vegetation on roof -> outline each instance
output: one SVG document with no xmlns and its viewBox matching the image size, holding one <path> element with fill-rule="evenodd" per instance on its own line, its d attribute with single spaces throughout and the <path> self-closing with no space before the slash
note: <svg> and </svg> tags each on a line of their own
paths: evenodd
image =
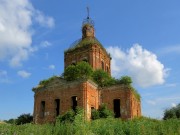
<svg viewBox="0 0 180 135">
<path fill-rule="evenodd" d="M 38 86 L 33 88 L 32 90 L 33 90 L 47 86 L 50 82 L 57 78 L 61 78 L 58 76 L 53 76 L 47 79 L 41 80 L 38 85 Z"/>
<path fill-rule="evenodd" d="M 71 65 L 66 68 L 63 74 L 64 79 L 68 81 L 72 81 L 80 79 L 90 79 L 94 81 L 99 87 L 106 87 L 120 84 L 123 85 L 127 86 L 134 94 L 136 98 L 140 101 L 140 94 L 134 89 L 132 85 L 132 81 L 131 77 L 127 76 L 123 76 L 119 79 L 116 79 L 112 77 L 106 72 L 101 69 L 95 70 L 93 71 L 92 67 L 86 62 L 82 61 L 82 62 L 77 63 L 77 65 Z"/>
<path fill-rule="evenodd" d="M 78 48 L 84 47 L 89 45 L 98 44 L 99 45 L 105 50 L 102 44 L 94 37 L 86 37 L 88 38 L 81 39 L 74 42 L 68 50 L 65 50 L 65 53 L 73 51 Z"/>
<path fill-rule="evenodd" d="M 33 88 L 33 90 L 47 86 L 50 82 L 57 78 L 62 78 L 67 81 L 74 81 L 80 79 L 89 79 L 93 81 L 100 87 L 106 87 L 116 85 L 122 85 L 126 86 L 132 91 L 136 98 L 137 99 L 140 101 L 141 98 L 139 93 L 134 89 L 132 85 L 132 81 L 131 77 L 127 76 L 123 76 L 119 79 L 116 79 L 112 77 L 106 72 L 101 69 L 95 70 L 93 71 L 92 67 L 89 64 L 89 63 L 83 61 L 81 62 L 80 62 L 75 65 L 71 65 L 67 67 L 61 77 L 55 76 L 53 76 L 47 79 L 40 81 L 38 86 L 35 88 Z"/>
</svg>

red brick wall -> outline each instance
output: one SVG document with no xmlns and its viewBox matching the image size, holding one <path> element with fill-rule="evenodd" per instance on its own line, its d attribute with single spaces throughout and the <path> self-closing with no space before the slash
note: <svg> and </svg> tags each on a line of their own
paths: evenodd
<svg viewBox="0 0 180 135">
<path fill-rule="evenodd" d="M 42 90 L 36 92 L 34 97 L 35 102 L 34 109 L 34 122 L 37 123 L 53 122 L 55 121 L 56 114 L 55 113 L 55 99 L 60 99 L 60 114 L 63 114 L 71 109 L 72 109 L 72 101 L 71 97 L 73 96 L 77 96 L 77 102 L 78 106 L 84 108 L 84 95 L 83 83 L 71 83 L 64 87 L 64 86 L 62 87 L 58 85 L 56 86 L 50 87 L 46 89 L 42 89 Z M 45 101 L 45 117 L 43 118 L 40 117 L 41 101 Z"/>
<path fill-rule="evenodd" d="M 113 100 L 116 99 L 120 99 L 120 106 L 121 118 L 124 119 L 129 119 L 134 117 L 137 116 L 141 116 L 140 102 L 136 99 L 132 91 L 127 87 L 123 85 L 115 85 L 117 86 L 106 87 L 108 88 L 103 88 L 101 91 L 101 103 L 105 103 L 109 109 L 113 111 L 114 109 L 114 105 Z M 137 114 L 138 111 L 138 115 Z"/>
<path fill-rule="evenodd" d="M 62 81 L 57 79 L 57 80 L 52 81 L 46 88 L 38 88 L 35 90 L 34 101 L 34 123 L 42 124 L 48 122 L 54 122 L 56 117 L 55 99 L 60 99 L 60 115 L 61 115 L 73 108 L 72 107 L 72 96 L 77 96 L 77 105 L 82 108 L 84 109 L 85 114 L 85 118 L 90 121 L 91 115 L 91 107 L 98 109 L 100 104 L 104 103 L 107 104 L 108 108 L 112 110 L 113 112 L 114 103 L 113 105 L 113 100 L 116 99 L 120 99 L 121 113 L 121 117 L 122 119 L 126 119 L 133 118 L 137 116 L 141 116 L 141 106 L 140 102 L 136 99 L 132 91 L 127 87 L 123 85 L 119 85 L 108 87 L 102 89 L 98 89 L 97 85 L 93 82 L 89 80 L 87 81 L 76 81 L 70 82 Z M 41 116 L 41 101 L 45 101 L 45 116 L 43 119 Z"/>
<path fill-rule="evenodd" d="M 101 63 L 103 60 L 104 64 L 104 71 L 107 71 L 110 75 L 111 73 L 111 67 L 110 63 L 111 59 L 109 55 L 108 55 L 104 49 L 98 45 L 96 44 L 92 45 L 91 45 L 84 47 L 75 49 L 74 51 L 70 52 L 66 52 L 64 57 L 65 57 L 64 61 L 65 65 L 65 69 L 68 65 L 71 65 L 73 63 L 77 63 L 85 59 L 87 59 L 89 64 L 91 65 L 94 70 L 98 69 L 102 69 L 102 65 Z M 108 66 L 108 71 L 107 69 Z"/>
<path fill-rule="evenodd" d="M 97 85 L 92 82 L 87 81 L 86 84 L 86 92 L 88 93 L 85 93 L 87 98 L 85 102 L 86 107 L 85 111 L 86 110 L 87 115 L 87 119 L 90 119 L 91 117 L 91 107 L 95 108 L 93 109 L 98 109 L 99 107 L 99 92 L 97 88 Z"/>
</svg>

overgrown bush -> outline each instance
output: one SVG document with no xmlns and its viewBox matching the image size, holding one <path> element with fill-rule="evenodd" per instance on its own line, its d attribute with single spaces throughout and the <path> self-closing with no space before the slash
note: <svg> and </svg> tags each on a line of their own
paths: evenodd
<svg viewBox="0 0 180 135">
<path fill-rule="evenodd" d="M 123 76 L 120 78 L 121 79 L 117 81 L 121 84 L 128 85 L 130 86 L 132 84 L 132 80 L 131 77 L 127 76 Z"/>
<path fill-rule="evenodd" d="M 107 108 L 106 104 L 102 104 L 99 108 L 100 109 L 96 110 L 94 109 L 92 112 L 92 116 L 91 116 L 93 120 L 101 118 L 113 118 L 114 117 L 114 113 L 110 110 Z"/>
<path fill-rule="evenodd" d="M 113 78 L 106 72 L 101 69 L 97 69 L 99 70 L 95 70 L 92 75 L 93 80 L 101 87 L 108 86 L 112 86 L 110 85 L 116 84 L 116 80 Z"/>
<path fill-rule="evenodd" d="M 77 107 L 75 111 L 74 110 L 70 110 L 65 113 L 66 114 L 60 115 L 56 118 L 56 122 L 65 123 L 70 123 L 74 122 L 77 117 L 81 117 L 82 120 L 84 117 L 83 109 L 82 109 L 78 107 Z"/>
<path fill-rule="evenodd" d="M 171 107 L 173 108 L 167 109 L 165 110 L 163 119 L 165 120 L 170 119 L 176 119 L 174 118 L 180 119 L 180 104 L 179 104 L 175 107 Z"/>
<path fill-rule="evenodd" d="M 68 123 L 48 124 L 40 125 L 32 124 L 16 125 L 4 124 L 0 124 L 0 135 L 180 135 L 180 120 L 176 119 L 169 119 L 165 121 L 161 120 L 156 120 L 148 118 L 143 118 L 131 120 L 123 121 L 119 119 L 109 118 L 105 119 L 102 119 L 94 120 L 90 122 L 86 122 L 77 120 L 76 121 L 75 123 Z"/>
<path fill-rule="evenodd" d="M 77 65 L 69 65 L 65 70 L 63 75 L 65 80 L 70 81 L 76 80 L 80 78 L 87 79 L 90 77 L 93 71 L 91 66 L 86 62 L 82 61 L 82 62 L 77 63 Z"/>
<path fill-rule="evenodd" d="M 29 112 L 28 114 L 24 114 L 20 115 L 17 119 L 10 119 L 4 122 L 11 124 L 21 125 L 22 124 L 31 123 L 33 121 L 33 117 Z"/>
</svg>

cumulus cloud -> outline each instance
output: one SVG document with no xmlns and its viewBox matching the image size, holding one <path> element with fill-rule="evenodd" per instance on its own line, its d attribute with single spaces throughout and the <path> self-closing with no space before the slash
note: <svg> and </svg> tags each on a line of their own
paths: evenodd
<svg viewBox="0 0 180 135">
<path fill-rule="evenodd" d="M 48 68 L 52 70 L 55 69 L 55 65 L 49 65 L 49 67 Z"/>
<path fill-rule="evenodd" d="M 112 68 L 111 66 L 113 76 L 118 77 L 119 77 L 122 75 L 127 75 L 131 76 L 135 84 L 136 84 L 142 87 L 146 87 L 161 84 L 163 84 L 165 80 L 165 78 L 167 74 L 167 69 L 165 69 L 163 64 L 158 60 L 156 55 L 153 53 L 147 50 L 142 48 L 139 44 L 134 44 L 130 49 L 126 51 L 122 51 L 121 48 L 117 47 L 111 47 L 107 48 L 107 51 L 111 54 L 112 58 Z"/>
<path fill-rule="evenodd" d="M 17 72 L 18 75 L 23 78 L 29 78 L 31 75 L 32 74 L 24 70 L 21 70 Z"/>
<path fill-rule="evenodd" d="M 27 60 L 29 56 L 35 49 L 31 46 L 32 40 L 32 31 L 33 31 L 32 27 L 34 23 L 34 20 L 38 22 L 40 26 L 45 26 L 50 27 L 50 28 L 54 26 L 54 19 L 51 17 L 46 16 L 41 12 L 33 7 L 29 0 L 12 0 L 14 1 L 8 0 L 0 0 L 0 52 L 0 61 L 4 61 L 5 60 L 9 61 L 9 64 L 14 67 L 16 66 L 20 66 L 22 63 L 22 61 Z"/>
</svg>

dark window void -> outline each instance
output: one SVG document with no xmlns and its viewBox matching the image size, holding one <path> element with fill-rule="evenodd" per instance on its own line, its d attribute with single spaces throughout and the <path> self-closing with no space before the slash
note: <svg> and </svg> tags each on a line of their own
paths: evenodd
<svg viewBox="0 0 180 135">
<path fill-rule="evenodd" d="M 84 62 L 88 62 L 88 60 L 87 59 L 83 59 Z"/>
<path fill-rule="evenodd" d="M 77 96 L 73 96 L 72 99 L 72 108 L 75 112 L 75 110 L 77 106 Z"/>
<path fill-rule="evenodd" d="M 40 114 L 43 119 L 45 116 L 45 101 L 41 101 L 41 110 Z"/>
<path fill-rule="evenodd" d="M 91 120 L 92 118 L 92 114 L 94 110 L 95 112 L 95 108 L 93 107 L 91 107 Z"/>
<path fill-rule="evenodd" d="M 104 62 L 102 61 L 101 60 L 102 70 L 104 70 Z"/>
<path fill-rule="evenodd" d="M 107 65 L 106 67 L 106 71 L 109 72 L 109 69 Z"/>
<path fill-rule="evenodd" d="M 114 110 L 115 118 L 117 118 L 121 117 L 120 108 L 120 99 L 115 99 L 113 100 L 114 106 Z"/>
<path fill-rule="evenodd" d="M 60 113 L 60 99 L 55 99 L 55 107 L 56 115 L 57 117 Z"/>
<path fill-rule="evenodd" d="M 75 67 L 76 63 L 74 62 L 70 65 L 74 65 Z"/>
</svg>

